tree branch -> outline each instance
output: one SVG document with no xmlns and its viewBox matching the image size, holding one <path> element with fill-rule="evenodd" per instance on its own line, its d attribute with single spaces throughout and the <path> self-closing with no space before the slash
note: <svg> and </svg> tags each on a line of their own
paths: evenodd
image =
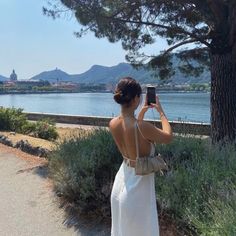
<svg viewBox="0 0 236 236">
<path fill-rule="evenodd" d="M 158 24 L 151 22 L 139 21 L 129 20 L 118 18 L 113 18 L 113 20 L 119 21 L 125 23 L 130 23 L 144 25 L 156 27 L 161 28 L 168 30 L 173 30 L 173 28 L 169 26 Z M 204 40 L 208 39 L 208 37 L 206 36 L 202 38 L 198 36 L 197 35 L 190 32 L 186 31 L 183 29 L 179 27 L 178 26 L 177 31 L 180 33 L 188 35 L 195 39 L 197 41 L 201 42 L 201 43 L 206 45 L 206 46 L 210 47 L 210 44 Z"/>
<path fill-rule="evenodd" d="M 164 51 L 163 55 L 165 55 L 177 48 L 183 45 L 191 43 L 198 42 L 198 40 L 196 39 L 188 39 L 190 40 L 183 41 L 177 44 L 176 44 L 173 46 Z"/>
<path fill-rule="evenodd" d="M 117 16 L 122 12 L 120 10 L 111 15 L 112 16 L 101 15 L 101 17 L 116 21 L 118 22 L 135 24 L 139 25 L 143 25 L 155 27 L 167 30 L 173 30 L 173 27 L 166 25 L 158 24 L 153 22 L 147 21 L 142 21 L 141 19 L 138 21 L 126 19 L 123 19 Z M 206 40 L 210 38 L 206 35 L 204 36 L 200 36 L 194 33 L 188 31 L 178 26 L 177 25 L 174 29 L 176 32 L 182 34 L 187 35 L 193 39 L 195 39 L 208 47 L 210 47 L 210 45 Z M 71 0 L 74 4 L 74 5 L 69 7 L 71 11 L 72 10 L 75 10 L 76 6 L 80 4 L 75 0 Z M 83 6 L 87 8 L 85 9 L 91 13 L 91 14 L 95 14 L 95 12 L 91 11 L 91 9 L 87 7 L 85 5 Z M 206 0 L 211 2 L 214 1 L 220 1 L 218 0 Z M 57 13 L 57 11 L 54 11 L 54 13 Z"/>
</svg>

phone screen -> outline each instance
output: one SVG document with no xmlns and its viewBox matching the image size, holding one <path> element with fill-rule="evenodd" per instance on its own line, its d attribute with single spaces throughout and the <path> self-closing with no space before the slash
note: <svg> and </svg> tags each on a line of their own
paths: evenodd
<svg viewBox="0 0 236 236">
<path fill-rule="evenodd" d="M 156 103 L 156 92 L 155 87 L 147 87 L 147 102 L 149 106 L 150 104 L 151 103 Z"/>
</svg>

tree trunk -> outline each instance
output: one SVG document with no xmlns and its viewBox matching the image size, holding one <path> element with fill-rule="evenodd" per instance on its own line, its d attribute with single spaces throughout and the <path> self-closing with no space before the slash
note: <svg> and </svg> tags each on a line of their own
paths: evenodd
<svg viewBox="0 0 236 236">
<path fill-rule="evenodd" d="M 236 72 L 235 68 L 236 68 L 234 55 L 232 51 L 225 54 L 211 54 L 211 133 L 212 143 L 215 144 L 220 142 L 224 143 L 230 141 L 236 141 Z"/>
<path fill-rule="evenodd" d="M 221 142 L 223 143 L 230 142 L 236 142 L 236 3 L 232 2 L 228 7 L 227 14 L 227 20 L 219 25 L 215 32 L 216 33 L 211 43 L 210 55 L 211 61 L 211 135 L 213 144 Z"/>
</svg>

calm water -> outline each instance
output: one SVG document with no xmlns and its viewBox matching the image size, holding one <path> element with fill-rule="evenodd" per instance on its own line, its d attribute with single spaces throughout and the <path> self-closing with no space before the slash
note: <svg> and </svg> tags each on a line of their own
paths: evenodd
<svg viewBox="0 0 236 236">
<path fill-rule="evenodd" d="M 113 101 L 113 94 L 109 93 L 72 93 L 68 94 L 33 94 L 11 95 L 0 95 L 0 106 L 8 107 L 23 108 L 27 112 L 36 112 L 51 113 L 66 114 L 81 115 L 104 116 L 112 117 L 118 115 L 120 112 L 120 106 Z M 187 121 L 210 122 L 210 95 L 206 93 L 161 93 L 159 96 L 162 106 L 169 120 L 182 120 Z M 151 109 L 146 114 L 145 118 L 150 119 L 158 119 L 158 115 L 156 111 Z"/>
</svg>

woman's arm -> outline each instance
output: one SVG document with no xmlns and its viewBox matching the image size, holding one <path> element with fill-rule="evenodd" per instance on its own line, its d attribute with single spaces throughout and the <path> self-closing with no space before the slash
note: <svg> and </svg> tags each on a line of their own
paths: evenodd
<svg viewBox="0 0 236 236">
<path fill-rule="evenodd" d="M 157 109 L 156 110 L 159 112 L 160 116 L 160 118 L 162 125 L 162 130 L 167 134 L 171 136 L 173 136 L 172 129 L 164 112 L 159 100 L 158 96 L 156 96 L 156 104 L 152 104 L 154 103 L 150 104 Z"/>
<path fill-rule="evenodd" d="M 146 112 L 148 109 L 149 108 L 153 107 L 152 106 L 148 106 L 147 103 L 147 94 L 145 98 L 145 103 L 141 109 L 138 115 L 138 120 L 143 120 L 144 118 L 144 116 Z"/>
<path fill-rule="evenodd" d="M 142 107 L 138 115 L 138 120 L 143 120 L 144 118 L 144 116 L 148 108 L 147 109 L 144 105 L 144 107 Z"/>
<path fill-rule="evenodd" d="M 159 143 L 165 143 L 165 144 L 169 143 L 173 140 L 173 136 L 172 129 L 164 112 L 159 101 L 158 96 L 156 96 L 156 102 L 154 105 L 153 103 L 147 108 L 144 106 L 141 110 L 138 117 L 139 120 L 142 120 L 146 111 L 149 107 L 155 108 L 159 113 L 160 114 L 160 118 L 162 125 L 162 129 L 160 129 L 156 127 L 152 124 L 148 122 L 142 122 L 141 129 L 142 132 L 146 138 L 154 142 Z"/>
</svg>

